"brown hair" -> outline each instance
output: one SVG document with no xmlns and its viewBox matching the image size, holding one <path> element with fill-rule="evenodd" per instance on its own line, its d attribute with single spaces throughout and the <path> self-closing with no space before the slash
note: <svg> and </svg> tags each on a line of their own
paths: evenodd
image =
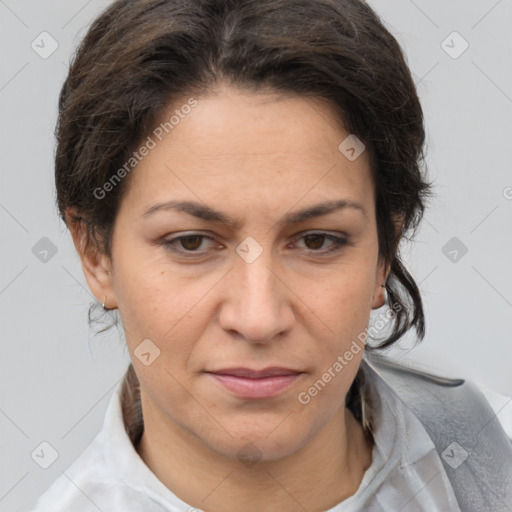
<svg viewBox="0 0 512 512">
<path fill-rule="evenodd" d="M 380 257 L 391 267 L 385 287 L 395 312 L 392 333 L 377 348 L 388 347 L 414 326 L 419 342 L 425 335 L 425 322 L 421 296 L 415 281 L 401 262 L 399 251 L 400 240 L 414 234 L 423 214 L 431 186 L 423 176 L 425 135 L 422 111 L 412 78 L 399 44 L 368 5 L 359 0 L 117 0 L 93 22 L 76 53 L 60 95 L 56 158 L 56 183 L 58 208 L 64 222 L 81 222 L 86 229 L 87 242 L 92 241 L 109 256 L 113 225 L 123 193 L 129 180 L 125 179 L 99 200 L 93 192 L 111 179 L 155 126 L 165 108 L 186 96 L 199 97 L 221 81 L 250 90 L 264 88 L 327 100 L 347 131 L 356 135 L 370 152 L 376 195 L 376 216 Z M 393 219 L 403 218 L 403 229 L 397 232 Z"/>
</svg>

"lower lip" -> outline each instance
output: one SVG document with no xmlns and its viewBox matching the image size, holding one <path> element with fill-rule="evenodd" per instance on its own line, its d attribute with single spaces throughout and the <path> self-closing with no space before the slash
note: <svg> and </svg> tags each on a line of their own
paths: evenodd
<svg viewBox="0 0 512 512">
<path fill-rule="evenodd" d="M 284 375 L 253 379 L 233 376 L 229 375 L 216 374 L 210 373 L 211 376 L 224 387 L 239 397 L 256 399 L 273 397 L 278 395 L 289 387 L 299 378 L 301 374 Z"/>
</svg>

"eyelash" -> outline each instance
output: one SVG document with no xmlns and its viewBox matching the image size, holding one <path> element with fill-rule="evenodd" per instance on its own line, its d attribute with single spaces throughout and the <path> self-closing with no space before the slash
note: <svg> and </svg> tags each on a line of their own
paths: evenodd
<svg viewBox="0 0 512 512">
<path fill-rule="evenodd" d="M 326 240 L 330 240 L 332 243 L 328 249 L 313 250 L 315 249 L 305 249 L 313 254 L 325 255 L 342 250 L 349 243 L 349 239 L 339 237 L 323 232 L 309 232 L 294 240 L 297 241 L 305 238 L 308 236 L 316 235 L 323 236 Z M 181 255 L 190 256 L 204 255 L 207 253 L 196 250 L 189 250 L 182 248 L 178 248 L 177 246 L 181 240 L 194 237 L 200 237 L 202 243 L 204 239 L 214 240 L 210 237 L 199 233 L 192 233 L 187 235 L 181 236 L 169 240 L 165 240 L 161 243 L 164 247 L 171 251 Z"/>
</svg>

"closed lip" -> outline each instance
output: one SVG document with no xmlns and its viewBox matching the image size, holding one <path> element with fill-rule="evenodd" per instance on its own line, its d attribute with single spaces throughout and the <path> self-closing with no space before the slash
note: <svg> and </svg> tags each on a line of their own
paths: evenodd
<svg viewBox="0 0 512 512">
<path fill-rule="evenodd" d="M 270 367 L 259 370 L 241 367 L 234 368 L 227 368 L 216 370 L 207 370 L 206 373 L 209 373 L 221 375 L 227 375 L 241 378 L 258 379 L 277 376 L 297 375 L 303 373 L 299 370 L 281 367 Z"/>
</svg>

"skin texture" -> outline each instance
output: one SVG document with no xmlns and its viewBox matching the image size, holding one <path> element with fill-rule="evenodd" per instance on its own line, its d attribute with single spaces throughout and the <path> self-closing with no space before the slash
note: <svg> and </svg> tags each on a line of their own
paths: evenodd
<svg viewBox="0 0 512 512">
<path fill-rule="evenodd" d="M 371 460 L 372 442 L 364 437 L 361 426 L 344 406 L 345 397 L 360 365 L 363 349 L 305 406 L 297 398 L 322 376 L 368 326 L 370 311 L 384 305 L 384 287 L 388 269 L 379 261 L 374 189 L 367 151 L 351 162 L 337 148 L 348 134 L 322 100 L 281 95 L 271 91 L 245 92 L 224 84 L 197 100 L 197 105 L 131 172 L 127 190 L 115 221 L 111 261 L 98 251 L 79 251 L 89 287 L 101 303 L 106 295 L 106 307 L 119 308 L 133 365 L 140 381 L 145 430 L 137 451 L 160 480 L 185 502 L 206 511 L 235 510 L 323 511 L 355 493 Z M 223 387 L 204 370 L 243 366 L 255 369 L 278 366 L 302 370 L 302 375 L 279 396 L 261 399 L 241 399 Z M 154 204 L 171 200 L 192 201 L 221 211 L 240 222 L 236 228 L 221 222 L 200 219 L 183 212 L 162 210 L 144 217 L 144 212 Z M 279 225 L 285 215 L 328 200 L 346 199 L 360 203 L 367 214 L 349 207 L 295 224 Z M 246 237 L 254 237 L 263 252 L 249 264 L 235 250 Z M 147 367 L 133 353 L 146 338 L 160 349 L 160 355 Z M 305 237 L 310 231 L 348 238 L 347 244 L 328 254 L 334 243 L 328 238 Z M 164 240 L 196 233 L 210 237 L 165 247 Z M 83 232 L 70 226 L 78 250 Z M 163 117 L 167 119 L 178 105 L 173 105 Z M 250 464 L 240 456 L 249 453 Z"/>
</svg>

